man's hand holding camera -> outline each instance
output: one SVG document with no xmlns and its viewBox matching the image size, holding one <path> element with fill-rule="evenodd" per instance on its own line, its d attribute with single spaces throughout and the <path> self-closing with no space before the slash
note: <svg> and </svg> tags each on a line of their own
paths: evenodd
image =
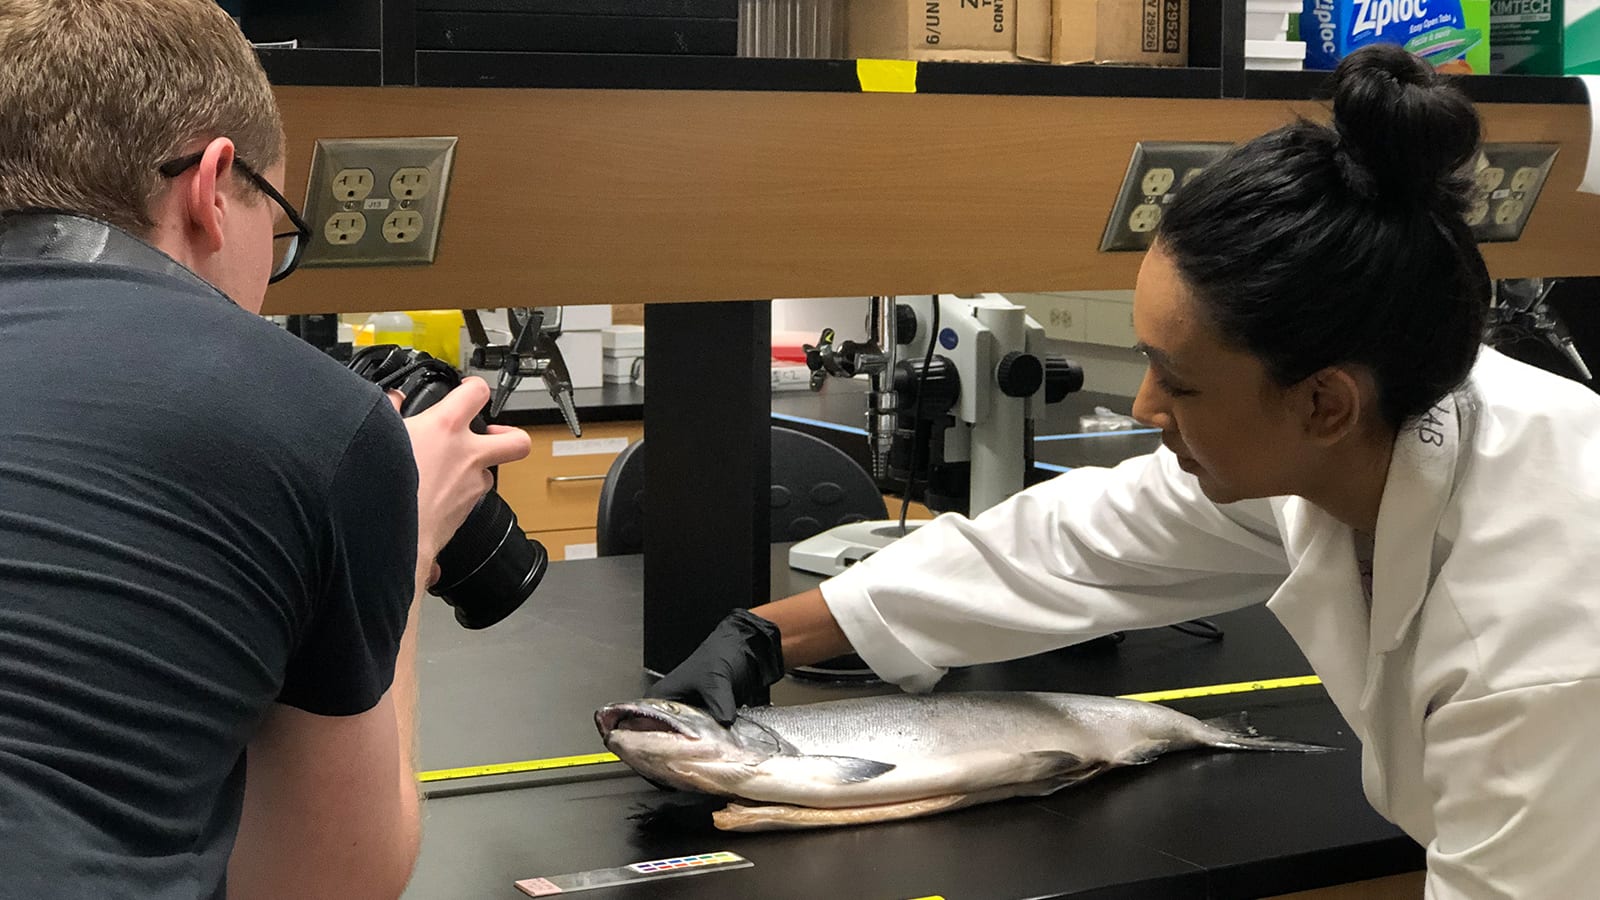
<svg viewBox="0 0 1600 900">
<path fill-rule="evenodd" d="M 481 378 L 468 378 L 433 406 L 405 419 L 418 471 L 419 570 L 424 565 L 432 567 L 434 558 L 464 522 L 468 514 L 494 484 L 488 468 L 527 457 L 531 447 L 527 433 L 518 428 L 491 424 L 486 435 L 471 431 L 469 425 L 489 400 L 491 390 Z M 398 404 L 398 394 L 391 392 L 390 397 Z"/>
</svg>

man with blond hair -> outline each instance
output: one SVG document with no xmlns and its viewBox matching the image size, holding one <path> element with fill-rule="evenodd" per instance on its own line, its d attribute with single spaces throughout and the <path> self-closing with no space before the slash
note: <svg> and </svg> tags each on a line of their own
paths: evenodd
<svg viewBox="0 0 1600 900">
<path fill-rule="evenodd" d="M 379 390 L 257 316 L 268 284 L 290 274 L 309 230 L 282 196 L 284 134 L 268 81 L 236 25 L 210 0 L 0 0 L 0 340 L 8 372 L 0 398 L 0 898 L 392 897 L 402 892 L 417 854 L 420 815 L 413 767 L 416 611 L 436 554 L 491 483 L 487 467 L 526 455 L 527 438 L 517 430 L 472 434 L 467 424 L 489 395 L 475 378 L 422 414 L 403 420 Z"/>
</svg>

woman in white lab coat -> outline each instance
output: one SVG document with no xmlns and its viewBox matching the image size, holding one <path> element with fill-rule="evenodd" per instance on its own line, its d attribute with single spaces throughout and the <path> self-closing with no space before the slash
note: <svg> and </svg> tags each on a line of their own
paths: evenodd
<svg viewBox="0 0 1600 900">
<path fill-rule="evenodd" d="M 1363 782 L 1371 804 L 1427 848 L 1429 897 L 1594 897 L 1600 820 L 1590 809 L 1600 793 L 1600 581 L 1592 570 L 1600 543 L 1600 399 L 1582 387 L 1479 347 L 1491 290 L 1484 263 L 1463 216 L 1480 125 L 1472 105 L 1404 50 L 1378 45 L 1351 56 L 1339 67 L 1332 124 L 1293 123 L 1236 148 L 1189 183 L 1169 209 L 1138 277 L 1133 322 L 1149 365 L 1133 414 L 1161 431 L 1164 449 L 1110 469 L 1079 469 L 1027 490 L 974 519 L 946 515 L 811 592 L 729 616 L 689 659 L 657 684 L 658 694 L 697 701 L 727 721 L 739 703 L 761 702 L 784 666 L 819 661 L 853 648 L 881 676 L 914 691 L 931 687 L 948 667 L 1016 658 L 1125 629 L 1169 624 L 1264 601 L 1294 637 L 1363 745 Z"/>
</svg>

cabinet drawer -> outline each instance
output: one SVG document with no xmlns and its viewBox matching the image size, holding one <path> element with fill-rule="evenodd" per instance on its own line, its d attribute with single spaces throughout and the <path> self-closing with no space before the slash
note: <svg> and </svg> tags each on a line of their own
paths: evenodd
<svg viewBox="0 0 1600 900">
<path fill-rule="evenodd" d="M 516 513 L 521 527 L 525 532 L 594 528 L 599 494 L 605 476 L 616 456 L 628 444 L 643 436 L 642 422 L 603 422 L 584 425 L 584 437 L 575 439 L 563 424 L 527 427 L 532 444 L 529 458 L 500 467 L 499 492 Z"/>
<path fill-rule="evenodd" d="M 595 548 L 597 537 L 595 527 L 577 529 L 528 532 L 528 537 L 538 541 L 545 547 L 551 561 L 562 561 L 570 559 L 582 559 L 596 557 Z"/>
</svg>

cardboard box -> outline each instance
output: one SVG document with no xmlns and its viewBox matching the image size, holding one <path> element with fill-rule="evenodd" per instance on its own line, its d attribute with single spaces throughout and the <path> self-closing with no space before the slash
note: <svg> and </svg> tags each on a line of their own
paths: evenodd
<svg viewBox="0 0 1600 900">
<path fill-rule="evenodd" d="M 1056 63 L 1101 63 L 1169 66 L 1186 66 L 1188 61 L 1189 0 L 1055 0 L 1051 27 L 1052 61 Z"/>
<path fill-rule="evenodd" d="M 879 58 L 927 61 L 1017 61 L 1021 59 L 1044 61 L 1050 60 L 1051 0 L 849 0 L 848 51 L 852 58 Z"/>
</svg>

